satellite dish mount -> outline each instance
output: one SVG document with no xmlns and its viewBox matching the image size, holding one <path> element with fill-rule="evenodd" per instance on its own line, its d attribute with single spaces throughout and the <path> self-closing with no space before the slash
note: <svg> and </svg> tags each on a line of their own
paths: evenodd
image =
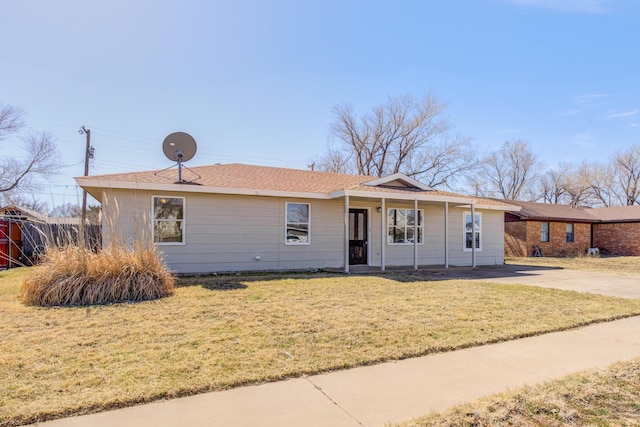
<svg viewBox="0 0 640 427">
<path fill-rule="evenodd" d="M 178 167 L 178 179 L 177 183 L 190 183 L 182 179 L 182 172 L 183 162 L 186 162 L 193 158 L 197 150 L 197 144 L 192 136 L 183 132 L 175 132 L 166 137 L 163 142 L 163 152 L 168 159 L 176 162 Z M 192 172 L 200 178 L 200 176 L 189 169 Z"/>
</svg>

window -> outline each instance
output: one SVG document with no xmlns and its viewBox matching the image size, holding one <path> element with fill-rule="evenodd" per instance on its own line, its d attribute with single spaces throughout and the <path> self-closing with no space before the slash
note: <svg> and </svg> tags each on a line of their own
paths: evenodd
<svg viewBox="0 0 640 427">
<path fill-rule="evenodd" d="M 415 211 L 412 209 L 388 209 L 388 244 L 414 244 Z M 423 222 L 424 210 L 418 210 L 418 220 L 417 224 L 418 232 L 418 238 L 417 243 L 422 244 L 423 242 Z"/>
<path fill-rule="evenodd" d="M 184 244 L 184 203 L 185 201 L 183 197 L 171 197 L 153 196 L 153 239 L 154 243 L 163 244 Z"/>
<path fill-rule="evenodd" d="M 549 242 L 549 222 L 541 222 L 540 242 Z"/>
<path fill-rule="evenodd" d="M 566 242 L 574 242 L 574 224 L 566 224 Z"/>
<path fill-rule="evenodd" d="M 472 230 L 472 225 L 471 212 L 465 212 L 464 215 L 465 239 L 465 250 L 472 250 L 472 239 L 473 231 L 475 228 L 475 248 L 480 251 L 482 248 L 481 241 L 482 243 L 481 234 L 481 213 L 475 213 L 474 226 Z"/>
<path fill-rule="evenodd" d="M 307 203 L 286 203 L 286 229 L 285 244 L 310 244 L 310 205 Z"/>
</svg>

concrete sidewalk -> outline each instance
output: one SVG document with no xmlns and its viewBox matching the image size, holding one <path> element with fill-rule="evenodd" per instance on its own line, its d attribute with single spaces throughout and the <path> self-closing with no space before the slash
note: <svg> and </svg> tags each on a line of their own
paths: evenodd
<svg viewBox="0 0 640 427">
<path fill-rule="evenodd" d="M 103 427 L 249 426 L 382 426 L 441 410 L 483 396 L 528 384 L 533 384 L 590 368 L 603 367 L 620 360 L 640 357 L 640 316 L 617 321 L 598 324 L 574 330 L 440 354 L 279 382 L 215 392 L 95 414 L 37 424 L 44 427 Z"/>
</svg>

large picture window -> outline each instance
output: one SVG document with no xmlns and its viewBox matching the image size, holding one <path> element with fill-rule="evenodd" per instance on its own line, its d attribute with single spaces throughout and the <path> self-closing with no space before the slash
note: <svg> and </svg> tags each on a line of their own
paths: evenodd
<svg viewBox="0 0 640 427">
<path fill-rule="evenodd" d="M 163 244 L 184 244 L 184 209 L 185 199 L 182 197 L 173 197 L 153 196 L 153 239 L 154 243 Z"/>
<path fill-rule="evenodd" d="M 310 244 L 310 205 L 307 203 L 286 203 L 286 229 L 285 244 Z"/>
<path fill-rule="evenodd" d="M 388 244 L 414 244 L 415 211 L 412 209 L 396 209 L 392 208 L 388 210 L 388 240 L 387 238 Z M 418 210 L 417 226 L 418 230 L 417 242 L 420 244 L 423 243 L 423 220 L 424 210 Z"/>
<path fill-rule="evenodd" d="M 473 231 L 475 227 L 475 246 L 476 250 L 482 250 L 482 217 L 480 213 L 475 213 L 473 224 L 472 221 L 472 216 L 470 212 L 465 212 L 464 215 L 465 241 L 465 250 L 471 251 L 472 249 Z"/>
</svg>

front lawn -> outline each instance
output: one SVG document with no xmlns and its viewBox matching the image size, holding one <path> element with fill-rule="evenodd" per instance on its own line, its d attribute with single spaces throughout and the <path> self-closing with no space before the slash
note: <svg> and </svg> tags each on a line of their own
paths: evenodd
<svg viewBox="0 0 640 427">
<path fill-rule="evenodd" d="M 517 265 L 527 265 L 537 267 L 559 268 L 564 269 L 603 272 L 630 275 L 640 275 L 640 257 L 606 256 L 598 256 L 594 257 L 588 256 L 580 256 L 576 257 L 534 257 L 508 258 L 505 260 L 506 264 Z"/>
<path fill-rule="evenodd" d="M 521 426 L 636 426 L 640 425 L 640 359 L 618 363 L 606 368 L 591 370 L 533 386 L 528 386 L 463 404 L 439 413 L 435 413 L 403 423 L 398 427 L 502 426 L 506 427 Z"/>
<path fill-rule="evenodd" d="M 28 269 L 15 269 L 0 273 L 0 426 L 8 426 L 209 391 L 462 348 L 554 331 L 640 313 L 640 301 L 525 286 L 505 285 L 460 280 L 427 281 L 407 275 L 353 276 L 216 276 L 179 279 L 174 297 L 132 304 L 128 303 L 89 307 L 49 308 L 26 306 L 17 301 L 20 284 Z"/>
</svg>

